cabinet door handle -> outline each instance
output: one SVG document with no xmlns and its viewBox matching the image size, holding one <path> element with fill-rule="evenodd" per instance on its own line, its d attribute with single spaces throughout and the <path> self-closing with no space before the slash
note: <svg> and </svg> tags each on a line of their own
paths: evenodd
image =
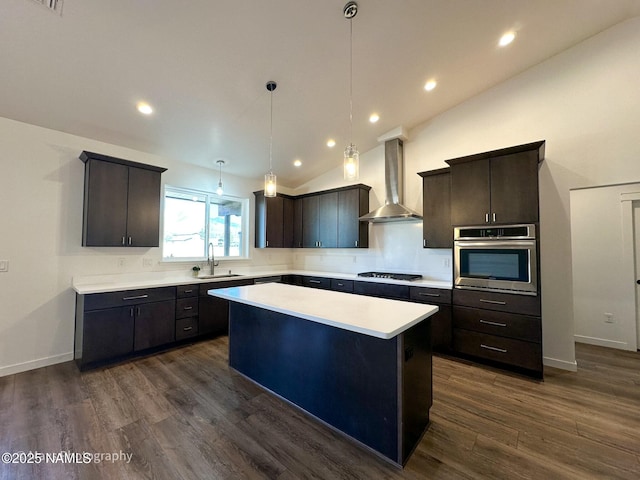
<svg viewBox="0 0 640 480">
<path fill-rule="evenodd" d="M 425 239 L 423 239 L 423 248 L 426 248 L 427 244 L 427 240 Z"/>
<path fill-rule="evenodd" d="M 492 222 L 495 223 L 496 221 L 496 213 L 494 213 L 496 212 L 492 213 Z"/>
<path fill-rule="evenodd" d="M 484 319 L 480 319 L 479 322 L 484 324 L 501 327 L 505 327 L 508 325 L 505 323 L 501 323 L 483 320 Z"/>
<path fill-rule="evenodd" d="M 487 349 L 489 350 L 498 352 L 503 353 L 507 353 L 507 351 L 508 350 L 482 344 L 481 343 L 481 348 Z"/>
<path fill-rule="evenodd" d="M 142 295 L 133 296 L 127 297 L 123 297 L 122 300 L 124 301 L 141 299 L 148 298 L 148 294 L 144 294 Z"/>
<path fill-rule="evenodd" d="M 418 292 L 418 295 L 422 296 L 435 297 L 439 297 L 442 295 L 438 294 L 422 292 Z"/>
<path fill-rule="evenodd" d="M 356 239 L 355 243 L 355 247 L 358 247 L 358 242 Z"/>
<path fill-rule="evenodd" d="M 270 246 L 269 245 L 268 239 L 266 242 L 266 247 Z"/>
<path fill-rule="evenodd" d="M 193 329 L 193 327 L 191 326 L 187 327 L 185 327 L 184 326 L 183 331 L 187 332 L 185 331 L 189 331 Z"/>
<path fill-rule="evenodd" d="M 309 283 L 320 284 L 321 282 L 322 281 L 316 280 L 309 280 Z"/>
<path fill-rule="evenodd" d="M 130 317 L 134 317 L 134 309 L 132 306 L 130 309 Z"/>
<path fill-rule="evenodd" d="M 132 238 L 130 235 L 128 238 L 128 245 L 131 245 L 132 243 Z"/>
<path fill-rule="evenodd" d="M 183 307 L 183 310 L 188 310 L 186 311 L 193 309 L 193 307 L 191 306 L 187 306 Z"/>
<path fill-rule="evenodd" d="M 485 216 L 485 223 L 489 223 L 489 213 L 486 213 Z"/>
<path fill-rule="evenodd" d="M 140 307 L 136 307 L 136 315 L 139 316 L 140 316 L 141 312 Z"/>
<path fill-rule="evenodd" d="M 124 247 L 125 243 L 125 236 L 122 236 L 122 240 L 121 243 Z"/>
<path fill-rule="evenodd" d="M 507 303 L 508 302 L 502 301 L 489 300 L 483 299 L 478 300 L 483 303 L 486 303 L 498 305 L 506 305 Z"/>
</svg>

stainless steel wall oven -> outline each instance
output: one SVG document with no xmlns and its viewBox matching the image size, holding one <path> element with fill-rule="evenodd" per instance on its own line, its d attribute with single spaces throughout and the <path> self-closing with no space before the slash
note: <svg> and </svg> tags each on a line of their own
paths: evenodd
<svg viewBox="0 0 640 480">
<path fill-rule="evenodd" d="M 454 262 L 455 288 L 461 288 L 529 295 L 537 295 L 538 290 L 536 225 L 532 224 L 484 227 L 459 227 L 454 229 Z"/>
</svg>

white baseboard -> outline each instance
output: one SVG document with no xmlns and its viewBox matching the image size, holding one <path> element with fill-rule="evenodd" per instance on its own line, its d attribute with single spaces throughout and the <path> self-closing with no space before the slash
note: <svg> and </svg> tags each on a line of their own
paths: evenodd
<svg viewBox="0 0 640 480">
<path fill-rule="evenodd" d="M 578 343 L 582 343 L 611 348 L 622 350 L 626 350 L 633 351 L 634 349 L 629 343 L 598 338 L 579 335 L 574 335 L 574 340 Z"/>
<path fill-rule="evenodd" d="M 552 367 L 564 370 L 575 372 L 577 371 L 577 362 L 574 360 L 573 362 L 547 357 L 543 357 L 543 365 Z"/>
<path fill-rule="evenodd" d="M 0 368 L 0 377 L 6 376 L 27 371 L 73 360 L 74 356 L 72 351 L 68 353 L 42 358 L 22 363 L 1 367 Z"/>
</svg>

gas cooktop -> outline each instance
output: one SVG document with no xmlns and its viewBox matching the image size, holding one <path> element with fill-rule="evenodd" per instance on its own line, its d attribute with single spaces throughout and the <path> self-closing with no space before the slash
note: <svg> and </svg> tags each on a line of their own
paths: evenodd
<svg viewBox="0 0 640 480">
<path fill-rule="evenodd" d="M 422 275 L 412 274 L 391 273 L 387 272 L 365 272 L 361 273 L 358 273 L 357 276 L 362 277 L 374 278 L 389 279 L 397 280 L 412 281 L 417 280 L 422 278 Z"/>
</svg>

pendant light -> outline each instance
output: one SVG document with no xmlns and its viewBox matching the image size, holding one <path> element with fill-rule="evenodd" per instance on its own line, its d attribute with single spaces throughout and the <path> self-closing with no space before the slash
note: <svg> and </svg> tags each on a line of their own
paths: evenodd
<svg viewBox="0 0 640 480">
<path fill-rule="evenodd" d="M 350 143 L 345 149 L 344 154 L 343 175 L 345 180 L 354 180 L 358 179 L 359 173 L 359 153 L 356 146 L 353 142 L 353 93 L 353 56 L 352 39 L 353 35 L 352 24 L 352 20 L 356 15 L 358 10 L 358 6 L 356 2 L 350 0 L 345 6 L 343 10 L 344 17 L 348 19 L 350 24 L 350 89 L 349 93 L 350 101 Z"/>
<path fill-rule="evenodd" d="M 270 122 L 270 138 L 269 161 L 269 171 L 264 178 L 264 197 L 275 197 L 277 188 L 276 185 L 276 176 L 272 170 L 272 157 L 273 135 L 273 92 L 277 86 L 276 82 L 270 80 L 266 85 L 267 90 L 271 93 Z"/>
<path fill-rule="evenodd" d="M 225 161 L 223 160 L 217 160 L 216 162 L 219 166 L 219 180 L 218 185 L 216 191 L 217 195 L 222 196 L 224 192 L 223 189 L 223 184 L 221 178 L 221 169 L 224 164 L 225 166 Z"/>
</svg>

